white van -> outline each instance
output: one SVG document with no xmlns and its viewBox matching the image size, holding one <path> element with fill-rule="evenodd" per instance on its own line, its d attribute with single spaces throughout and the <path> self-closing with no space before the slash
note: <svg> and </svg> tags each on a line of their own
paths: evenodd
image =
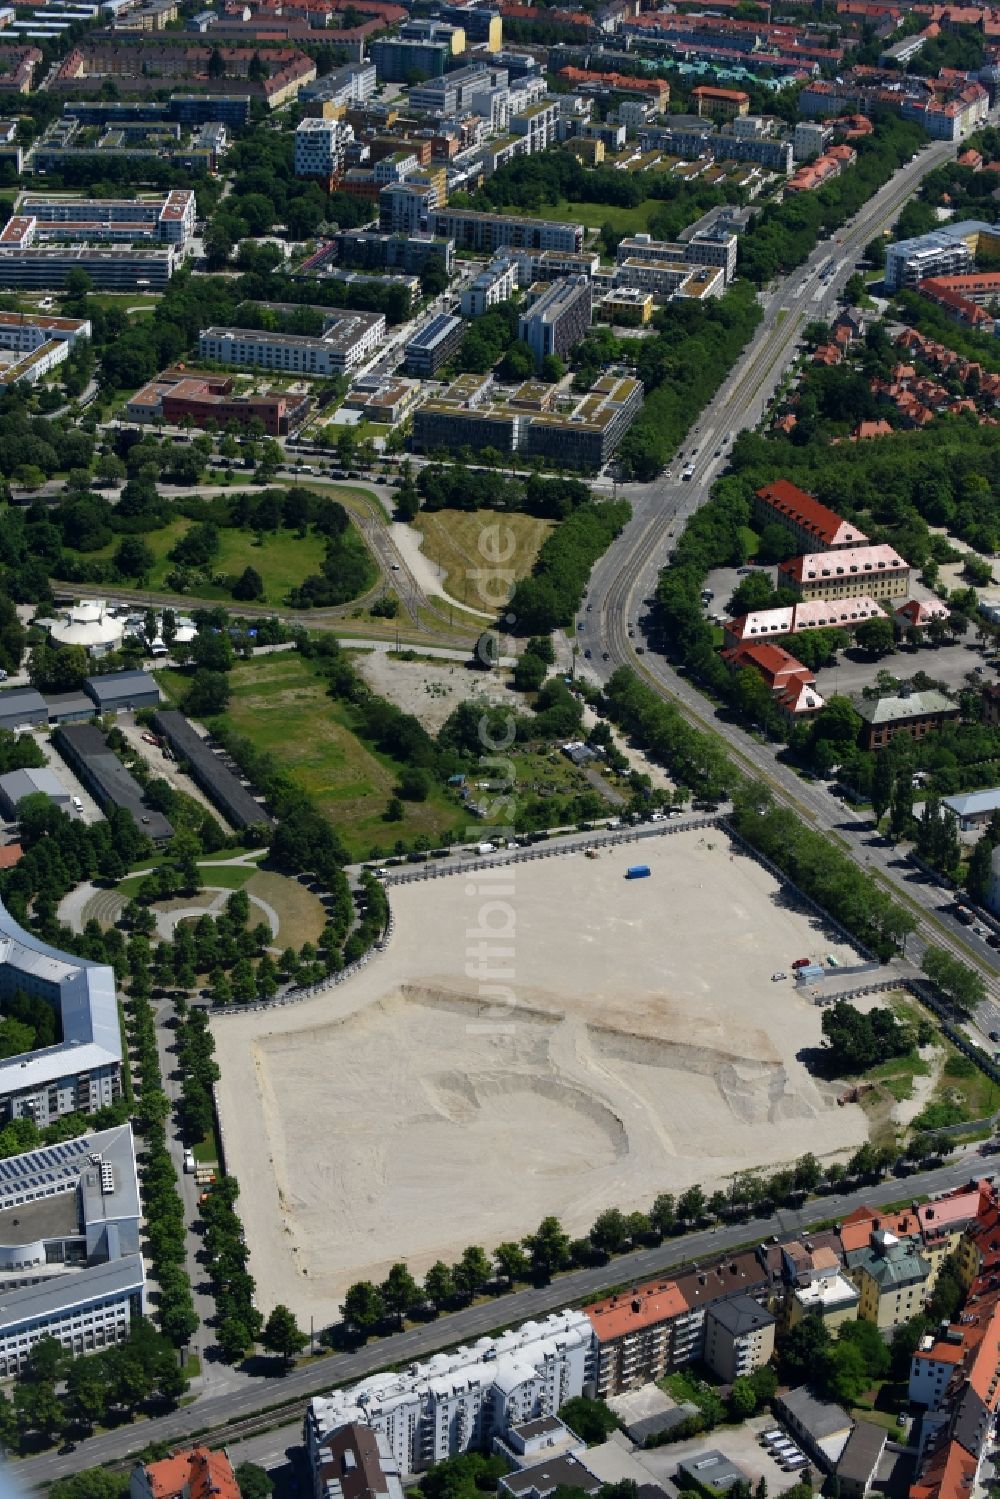
<svg viewBox="0 0 1000 1499">
<path fill-rule="evenodd" d="M 195 1170 L 195 1162 L 192 1149 L 185 1149 L 183 1159 L 183 1169 L 186 1174 L 194 1174 Z"/>
<path fill-rule="evenodd" d="M 73 808 L 78 812 L 83 812 L 83 804 L 81 798 L 77 796 L 72 796 L 71 800 Z"/>
</svg>

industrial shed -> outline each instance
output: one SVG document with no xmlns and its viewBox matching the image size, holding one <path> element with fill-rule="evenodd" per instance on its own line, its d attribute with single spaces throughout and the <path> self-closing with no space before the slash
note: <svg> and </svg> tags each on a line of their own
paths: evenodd
<svg viewBox="0 0 1000 1499">
<path fill-rule="evenodd" d="M 53 733 L 53 743 L 105 811 L 111 806 L 118 807 L 130 813 L 140 830 L 158 843 L 164 843 L 172 837 L 174 830 L 168 819 L 146 802 L 142 789 L 108 745 L 106 735 L 95 725 L 87 723 L 71 723 L 58 726 Z"/>
<path fill-rule="evenodd" d="M 52 771 L 45 767 L 16 770 L 0 775 L 0 810 L 6 818 L 16 817 L 18 803 L 27 797 L 40 794 L 47 796 L 56 806 L 65 807 L 69 805 L 70 795 Z"/>
<path fill-rule="evenodd" d="M 160 701 L 159 689 L 151 674 L 141 670 L 129 670 L 85 678 L 84 690 L 96 705 L 97 711 L 101 713 L 116 713 L 120 711 L 156 707 Z"/>
<path fill-rule="evenodd" d="M 22 725 L 34 725 L 48 723 L 48 712 L 44 699 L 34 688 L 21 688 L 0 692 L 0 729 L 12 730 Z"/>
<path fill-rule="evenodd" d="M 152 721 L 154 731 L 163 738 L 194 781 L 233 827 L 237 829 L 255 825 L 270 825 L 273 820 L 251 794 L 198 734 L 184 714 L 176 710 L 163 710 L 155 714 Z"/>
</svg>

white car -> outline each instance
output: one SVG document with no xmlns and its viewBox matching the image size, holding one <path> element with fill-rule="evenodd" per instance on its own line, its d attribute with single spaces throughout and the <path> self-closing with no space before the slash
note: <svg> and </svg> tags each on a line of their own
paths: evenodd
<svg viewBox="0 0 1000 1499">
<path fill-rule="evenodd" d="M 772 974 L 772 982 L 779 982 L 787 979 L 787 974 L 782 971 L 777 971 Z"/>
</svg>

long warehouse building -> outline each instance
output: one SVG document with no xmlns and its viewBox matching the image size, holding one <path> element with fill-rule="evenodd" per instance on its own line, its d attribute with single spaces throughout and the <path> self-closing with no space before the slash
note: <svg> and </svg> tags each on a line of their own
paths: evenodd
<svg viewBox="0 0 1000 1499">
<path fill-rule="evenodd" d="M 163 738 L 195 782 L 233 827 L 239 829 L 256 825 L 270 825 L 273 820 L 218 756 L 198 734 L 184 714 L 176 710 L 162 710 L 155 714 L 152 721 L 153 730 Z"/>
</svg>

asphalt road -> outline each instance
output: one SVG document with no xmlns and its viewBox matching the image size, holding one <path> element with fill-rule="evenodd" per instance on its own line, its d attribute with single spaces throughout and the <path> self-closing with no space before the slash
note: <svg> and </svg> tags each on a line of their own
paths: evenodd
<svg viewBox="0 0 1000 1499">
<path fill-rule="evenodd" d="M 677 461 L 653 483 L 624 488 L 633 506 L 633 519 L 594 569 L 588 593 L 587 640 L 593 655 L 577 669 L 600 682 L 622 664 L 638 671 L 662 696 L 673 699 L 693 722 L 718 734 L 750 774 L 765 776 L 778 798 L 793 807 L 803 820 L 832 835 L 857 863 L 879 876 L 909 907 L 919 926 L 907 944 L 907 956 L 916 961 L 930 941 L 982 969 L 991 1001 L 978 1018 L 981 1031 L 996 1027 L 1000 1012 L 1000 957 L 941 912 L 948 896 L 909 865 L 892 846 L 874 835 L 869 817 L 834 799 L 825 783 L 804 781 L 776 758 L 782 746 L 764 744 L 718 714 L 701 693 L 662 658 L 644 646 L 642 599 L 652 594 L 687 519 L 707 499 L 736 433 L 759 423 L 777 387 L 797 353 L 805 324 L 831 316 L 841 289 L 868 241 L 890 225 L 926 175 L 955 154 L 951 144 L 938 142 L 922 150 L 837 235 L 817 246 L 807 263 L 761 301 L 765 312 L 753 339 L 689 437 L 684 458 L 691 460 L 691 443 L 698 448 L 693 479 L 682 480 L 683 462 Z"/>
<path fill-rule="evenodd" d="M 810 1202 L 803 1208 L 694 1233 L 618 1258 L 607 1265 L 572 1272 L 545 1286 L 529 1288 L 378 1340 L 351 1355 L 338 1355 L 294 1370 L 287 1375 L 248 1381 L 242 1388 L 206 1398 L 166 1416 L 94 1436 L 63 1457 L 54 1452 L 9 1464 L 11 1472 L 24 1487 L 37 1487 L 85 1468 L 122 1459 L 154 1441 L 175 1441 L 295 1398 L 302 1398 L 412 1360 L 573 1303 L 593 1299 L 611 1287 L 641 1281 L 669 1269 L 713 1262 L 736 1247 L 794 1234 L 832 1217 L 841 1218 L 865 1203 L 905 1200 L 946 1191 L 981 1173 L 983 1164 L 972 1148 L 963 1148 L 954 1161 L 940 1168 L 862 1190 L 836 1193 Z M 298 1420 L 269 1433 L 277 1455 L 301 1433 Z"/>
</svg>

